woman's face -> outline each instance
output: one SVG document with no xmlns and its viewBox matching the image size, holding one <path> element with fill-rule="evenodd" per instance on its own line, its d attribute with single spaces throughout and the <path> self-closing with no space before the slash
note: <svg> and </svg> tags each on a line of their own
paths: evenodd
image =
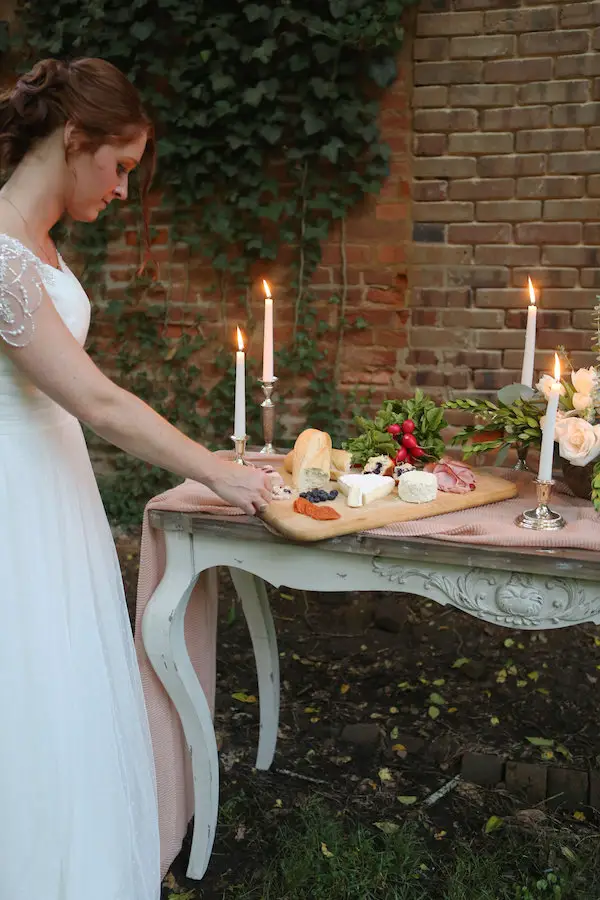
<svg viewBox="0 0 600 900">
<path fill-rule="evenodd" d="M 75 152 L 68 161 L 68 168 L 71 175 L 65 211 L 76 221 L 94 221 L 98 215 L 114 199 L 126 200 L 128 193 L 128 175 L 140 163 L 146 144 L 148 134 L 144 131 L 138 136 L 123 144 L 103 144 L 94 153 L 82 152 Z"/>
</svg>

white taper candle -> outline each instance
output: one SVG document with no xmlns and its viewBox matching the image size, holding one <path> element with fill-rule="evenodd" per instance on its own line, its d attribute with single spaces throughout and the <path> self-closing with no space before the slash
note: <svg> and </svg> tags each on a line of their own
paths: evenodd
<svg viewBox="0 0 600 900">
<path fill-rule="evenodd" d="M 560 375 L 560 363 L 557 353 L 555 356 L 554 383 L 551 385 L 543 430 L 538 475 L 538 481 L 552 481 L 552 473 L 555 437 L 555 431 L 561 386 Z"/>
<path fill-rule="evenodd" d="M 235 386 L 234 430 L 234 437 L 238 438 L 242 438 L 246 436 L 246 416 L 245 377 L 245 356 L 243 340 L 239 327 L 237 327 L 237 337 L 238 349 L 236 353 Z"/>
<path fill-rule="evenodd" d="M 272 381 L 274 376 L 273 347 L 273 301 L 268 283 L 263 279 L 263 284 L 265 292 L 264 319 L 263 344 L 263 359 L 262 380 L 266 382 Z"/>
<path fill-rule="evenodd" d="M 522 367 L 521 383 L 530 387 L 533 385 L 534 360 L 535 356 L 536 335 L 537 310 L 535 293 L 530 277 L 528 283 L 530 298 L 530 304 L 528 308 L 524 351 Z"/>
</svg>

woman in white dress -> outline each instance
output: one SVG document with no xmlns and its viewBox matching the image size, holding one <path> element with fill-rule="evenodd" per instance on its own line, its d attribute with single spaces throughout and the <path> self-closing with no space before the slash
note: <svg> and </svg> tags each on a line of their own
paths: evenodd
<svg viewBox="0 0 600 900">
<path fill-rule="evenodd" d="M 82 59 L 70 63 L 44 59 L 0 99 L 0 161 L 10 176 L 0 192 L 0 873 L 1 896 L 66 900 L 156 900 L 160 897 L 159 846 L 154 769 L 145 708 L 116 553 L 79 423 L 83 422 L 110 443 L 146 461 L 210 486 L 220 497 L 252 514 L 265 508 L 272 494 L 266 474 L 226 462 L 178 431 L 145 404 L 102 374 L 83 349 L 89 322 L 89 304 L 82 287 L 57 252 L 48 232 L 63 215 L 90 223 L 113 199 L 126 200 L 129 174 L 140 162 L 146 191 L 153 164 L 152 128 L 134 88 L 119 70 L 102 60 Z"/>
</svg>

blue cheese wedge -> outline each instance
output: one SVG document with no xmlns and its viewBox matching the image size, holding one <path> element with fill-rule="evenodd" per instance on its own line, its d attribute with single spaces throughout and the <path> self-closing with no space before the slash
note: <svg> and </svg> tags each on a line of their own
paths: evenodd
<svg viewBox="0 0 600 900">
<path fill-rule="evenodd" d="M 340 492 L 346 495 L 348 507 L 360 507 L 383 498 L 391 493 L 394 487 L 395 483 L 393 478 L 376 474 L 351 474 L 338 477 L 338 485 Z"/>
<path fill-rule="evenodd" d="M 398 495 L 401 500 L 412 503 L 427 503 L 436 499 L 437 495 L 437 477 L 432 473 L 415 470 L 406 472 L 399 477 L 398 484 Z"/>
</svg>

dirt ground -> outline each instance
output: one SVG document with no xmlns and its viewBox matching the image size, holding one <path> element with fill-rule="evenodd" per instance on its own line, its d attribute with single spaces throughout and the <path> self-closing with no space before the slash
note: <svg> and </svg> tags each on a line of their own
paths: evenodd
<svg viewBox="0 0 600 900">
<path fill-rule="evenodd" d="M 600 734 L 597 722 L 597 697 L 600 672 L 600 630 L 592 625 L 545 632 L 520 632 L 491 625 L 410 594 L 319 594 L 283 589 L 270 591 L 280 650 L 282 697 L 279 740 L 274 766 L 268 773 L 253 770 L 258 737 L 258 710 L 254 660 L 248 632 L 226 570 L 221 578 L 216 717 L 221 766 L 221 820 L 211 866 L 196 896 L 209 900 L 223 897 L 223 886 L 252 866 L 252 814 L 242 829 L 232 829 L 227 811 L 243 797 L 250 810 L 254 802 L 274 812 L 261 827 L 298 802 L 298 794 L 314 791 L 342 800 L 367 821 L 412 815 L 410 809 L 462 771 L 465 779 L 495 786 L 492 801 L 485 787 L 464 783 L 427 811 L 432 833 L 454 834 L 479 829 L 489 814 L 506 815 L 520 806 L 538 806 L 545 796 L 570 823 L 598 821 L 589 801 L 597 787 L 594 771 L 600 767 Z M 135 536 L 117 539 L 130 610 L 134 603 L 137 572 L 137 541 Z M 200 885 L 185 879 L 186 846 L 166 880 L 165 899 L 174 886 L 192 891 Z"/>
</svg>

